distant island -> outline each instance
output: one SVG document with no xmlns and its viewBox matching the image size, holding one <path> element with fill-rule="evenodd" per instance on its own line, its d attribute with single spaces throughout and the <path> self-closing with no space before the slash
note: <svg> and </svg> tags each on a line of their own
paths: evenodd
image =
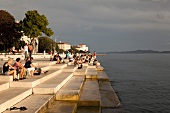
<svg viewBox="0 0 170 113">
<path fill-rule="evenodd" d="M 128 53 L 133 54 L 141 54 L 154 53 L 170 53 L 170 51 L 161 51 L 147 50 L 137 50 L 133 51 L 128 51 L 114 52 L 100 52 L 100 54 L 107 54 L 120 53 L 124 54 Z"/>
</svg>

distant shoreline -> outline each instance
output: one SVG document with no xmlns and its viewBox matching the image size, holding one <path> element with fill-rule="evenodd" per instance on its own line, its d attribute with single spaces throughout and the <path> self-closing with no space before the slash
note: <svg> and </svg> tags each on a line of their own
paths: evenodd
<svg viewBox="0 0 170 113">
<path fill-rule="evenodd" d="M 123 54 L 152 54 L 150 53 L 155 54 L 170 54 L 170 51 L 161 51 L 147 50 L 136 50 L 134 51 L 129 51 L 115 52 L 102 52 L 99 54 L 112 54 L 116 53 Z"/>
</svg>

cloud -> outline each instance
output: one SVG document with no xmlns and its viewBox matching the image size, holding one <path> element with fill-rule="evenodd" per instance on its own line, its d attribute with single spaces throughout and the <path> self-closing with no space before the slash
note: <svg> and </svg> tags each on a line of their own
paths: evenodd
<svg viewBox="0 0 170 113">
<path fill-rule="evenodd" d="M 165 42 L 169 40 L 169 36 L 170 28 L 169 24 L 170 22 L 170 0 L 49 0 L 51 1 L 43 0 L 19 0 L 15 1 L 7 0 L 0 0 L 0 7 L 9 11 L 17 19 L 23 19 L 26 11 L 36 9 L 41 14 L 45 15 L 49 21 L 49 27 L 51 27 L 55 33 L 55 36 L 59 34 L 59 40 L 66 41 L 76 45 L 76 44 L 81 43 L 87 43 L 92 48 L 97 49 L 102 51 L 115 49 L 120 50 L 136 48 L 142 48 L 142 44 L 146 44 L 145 47 L 158 49 L 158 45 L 165 44 Z M 161 37 L 162 41 L 158 41 L 152 44 L 153 41 L 156 41 L 155 38 L 158 38 Z M 104 48 L 100 46 L 104 42 L 107 46 Z M 125 47 L 122 45 L 126 45 Z"/>
</svg>

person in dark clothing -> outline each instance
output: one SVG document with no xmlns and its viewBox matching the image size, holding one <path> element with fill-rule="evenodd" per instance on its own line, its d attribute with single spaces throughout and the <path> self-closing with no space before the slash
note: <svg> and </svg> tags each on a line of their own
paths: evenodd
<svg viewBox="0 0 170 113">
<path fill-rule="evenodd" d="M 33 58 L 32 57 L 32 61 L 30 57 L 28 57 L 24 66 L 28 71 L 30 76 L 34 76 L 34 73 L 36 66 L 35 67 L 32 63 Z"/>
<path fill-rule="evenodd" d="M 12 66 L 11 65 L 11 64 L 13 60 L 11 58 L 6 62 L 4 63 L 3 68 L 3 74 L 6 75 L 13 75 L 14 82 L 15 81 L 17 81 L 18 80 L 16 74 L 16 70 L 14 70 Z M 11 69 L 10 70 L 10 68 L 11 68 Z"/>
</svg>

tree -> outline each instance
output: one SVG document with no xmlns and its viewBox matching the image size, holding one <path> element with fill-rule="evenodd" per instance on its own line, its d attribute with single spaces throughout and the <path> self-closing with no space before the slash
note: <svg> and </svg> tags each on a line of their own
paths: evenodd
<svg viewBox="0 0 170 113">
<path fill-rule="evenodd" d="M 20 27 L 21 29 L 21 27 L 22 26 L 17 23 L 15 23 L 15 19 L 14 18 L 11 14 L 4 10 L 0 10 L 0 41 L 1 49 L 3 45 L 4 50 L 6 50 L 13 46 L 15 46 L 15 45 L 19 40 L 22 34 Z"/>
<path fill-rule="evenodd" d="M 49 28 L 47 28 L 48 24 L 49 24 L 47 19 L 44 15 L 40 15 L 37 11 L 38 10 L 30 10 L 32 11 L 27 11 L 25 15 L 26 16 L 23 20 L 22 24 L 22 28 L 24 32 L 24 35 L 29 36 L 27 37 L 31 38 L 31 43 L 32 43 L 34 48 L 33 52 L 34 54 L 36 50 L 34 49 L 38 48 L 35 46 L 37 46 L 35 42 L 35 38 L 39 36 L 42 36 L 42 33 L 47 34 L 45 35 L 50 36 L 54 34 L 52 30 Z"/>
<path fill-rule="evenodd" d="M 46 52 L 55 51 L 52 49 L 58 50 L 58 45 L 55 43 L 57 42 L 55 42 L 51 39 L 49 37 L 43 36 L 45 37 L 41 37 L 37 38 L 39 39 L 39 49 L 38 49 L 40 53 L 41 51 L 41 53 L 45 50 Z"/>
<path fill-rule="evenodd" d="M 48 21 L 44 15 L 40 15 L 36 10 L 31 10 L 33 11 L 27 11 L 25 15 L 26 16 L 23 21 L 22 25 L 22 29 L 23 29 L 25 35 L 31 38 L 36 38 L 34 37 L 42 36 L 42 33 L 47 34 L 45 35 L 50 36 L 54 34 L 52 30 L 49 28 L 47 28 L 48 24 L 49 24 Z"/>
</svg>

